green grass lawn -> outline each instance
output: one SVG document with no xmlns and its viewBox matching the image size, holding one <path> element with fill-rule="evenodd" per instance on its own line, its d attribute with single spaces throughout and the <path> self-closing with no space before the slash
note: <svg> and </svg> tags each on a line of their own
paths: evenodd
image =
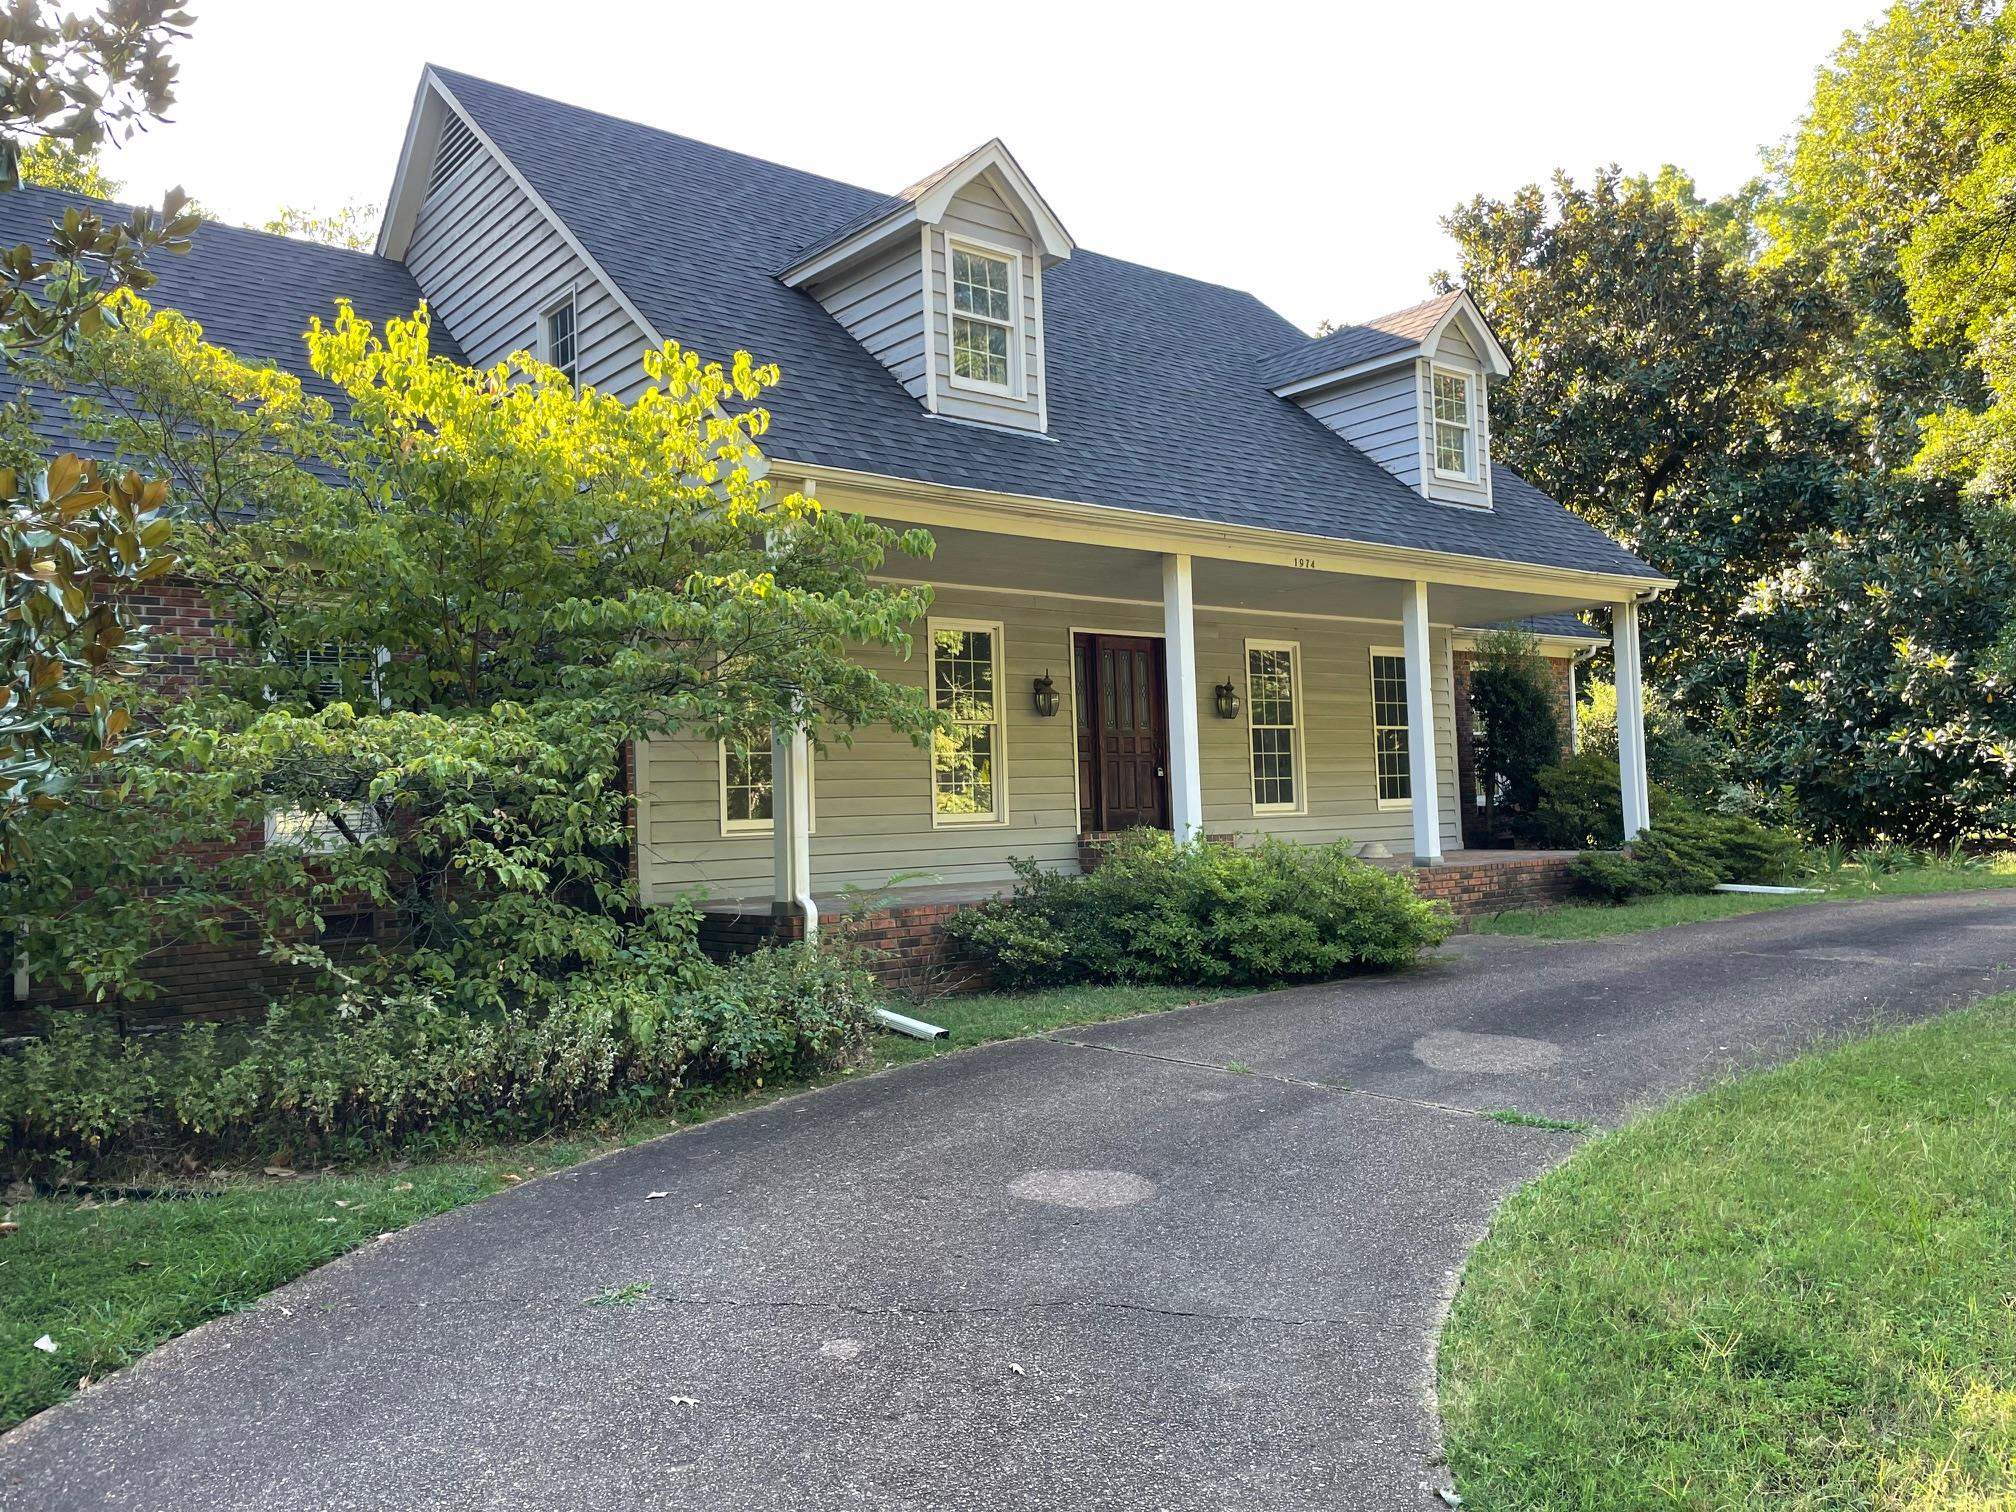
<svg viewBox="0 0 2016 1512">
<path fill-rule="evenodd" d="M 1470 925 L 1474 932 L 1553 940 L 1596 938 L 1818 902 L 1996 888 L 2016 886 L 2016 855 L 2001 854 L 1972 867 L 1930 865 L 1871 876 L 1852 866 L 1833 875 L 1804 883 L 1822 889 L 1822 896 L 1715 893 L 1644 898 L 1624 905 L 1578 904 L 1547 909 L 1514 911 L 1478 919 Z"/>
<path fill-rule="evenodd" d="M 1737 1080 L 1600 1138 L 1507 1202 L 1469 1263 L 1440 1347 L 1440 1389 L 1451 1467 L 1467 1506 L 1493 1509 L 1782 1508 L 1986 1509 L 2016 1507 L 2016 994 Z"/>
<path fill-rule="evenodd" d="M 803 1090 L 810 1083 L 736 1096 L 696 1091 L 668 1116 L 629 1125 L 382 1166 L 285 1178 L 229 1177 L 186 1183 L 186 1195 L 170 1198 L 38 1198 L 14 1203 L 5 1216 L 17 1227 L 0 1235 L 0 1431 L 70 1394 L 81 1379 L 103 1377 L 160 1343 L 207 1320 L 247 1306 L 274 1288 L 389 1231 L 601 1153 Z M 1210 990 L 1150 987 L 1080 987 L 1044 992 L 943 998 L 913 1012 L 948 1029 L 947 1038 L 928 1043 L 892 1034 L 877 1035 L 870 1064 L 828 1078 L 827 1083 L 995 1040 L 1163 1009 L 1215 996 Z M 53 1355 L 33 1347 L 44 1334 L 57 1346 Z"/>
</svg>

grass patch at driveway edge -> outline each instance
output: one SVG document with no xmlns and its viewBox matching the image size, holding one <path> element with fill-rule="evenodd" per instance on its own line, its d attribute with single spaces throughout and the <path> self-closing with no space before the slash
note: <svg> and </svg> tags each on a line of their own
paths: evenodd
<svg viewBox="0 0 2016 1512">
<path fill-rule="evenodd" d="M 1651 1506 L 1919 1509 L 2016 1505 L 2016 1216 L 2006 1198 L 2016 1183 L 2016 994 L 1738 1078 L 1594 1140 L 1507 1201 L 1466 1266 L 1437 1354 L 1449 1462 L 1467 1504 L 1498 1509 L 1592 1509 Z"/>
</svg>

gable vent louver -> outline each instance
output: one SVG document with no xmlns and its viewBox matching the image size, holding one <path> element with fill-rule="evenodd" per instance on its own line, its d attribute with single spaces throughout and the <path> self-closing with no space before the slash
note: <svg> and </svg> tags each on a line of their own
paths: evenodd
<svg viewBox="0 0 2016 1512">
<path fill-rule="evenodd" d="M 469 125 L 458 115 L 451 112 L 444 122 L 428 181 L 429 194 L 437 190 L 453 176 L 457 170 L 476 153 L 479 143 Z"/>
</svg>

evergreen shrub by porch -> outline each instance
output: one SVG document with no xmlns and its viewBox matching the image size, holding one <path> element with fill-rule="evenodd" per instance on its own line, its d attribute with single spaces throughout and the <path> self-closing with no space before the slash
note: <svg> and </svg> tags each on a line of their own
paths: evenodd
<svg viewBox="0 0 2016 1512">
<path fill-rule="evenodd" d="M 106 1015 L 79 1012 L 56 1015 L 48 1034 L 0 1058 L 0 1175 L 80 1175 L 155 1165 L 180 1157 L 302 1160 L 383 1150 L 420 1135 L 446 1139 L 534 1134 L 598 1116 L 648 1111 L 688 1084 L 751 1085 L 815 1071 L 849 1059 L 864 1048 L 876 990 L 855 952 L 801 944 L 759 950 L 725 967 L 707 963 L 671 990 L 633 976 L 584 974 L 540 1012 L 482 1013 L 422 992 L 331 1006 L 302 1001 L 277 1006 L 257 1025 L 205 1023 L 122 1037 Z"/>
<path fill-rule="evenodd" d="M 1803 850 L 1794 835 L 1746 816 L 1710 814 L 1675 802 L 1656 818 L 1653 827 L 1622 853 L 1594 851 L 1576 858 L 1573 869 L 1577 889 L 1594 898 L 1620 903 L 1634 896 L 1707 892 L 1720 882 L 1778 884 L 1787 881 L 1797 870 Z"/>
<path fill-rule="evenodd" d="M 947 927 L 958 947 L 989 966 L 1001 986 L 1022 988 L 1090 981 L 1260 985 L 1278 981 L 1328 977 L 1356 967 L 1395 968 L 1448 936 L 1454 923 L 1447 906 L 1419 898 L 1405 879 L 1358 861 L 1345 845 L 1306 846 L 1271 838 L 1251 847 L 1176 841 L 1164 832 L 1143 830 L 1124 835 L 1090 875 L 1045 874 L 1030 860 L 1017 860 L 1018 883 L 1011 895 L 959 912 Z"/>
</svg>

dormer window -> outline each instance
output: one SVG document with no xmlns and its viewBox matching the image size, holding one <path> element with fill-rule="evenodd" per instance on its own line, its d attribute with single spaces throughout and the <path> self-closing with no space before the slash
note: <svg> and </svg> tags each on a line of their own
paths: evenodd
<svg viewBox="0 0 2016 1512">
<path fill-rule="evenodd" d="M 1014 391 L 1016 258 L 955 244 L 951 248 L 952 313 L 951 334 L 952 376 L 955 383 L 1011 395 Z"/>
<path fill-rule="evenodd" d="M 1470 375 L 1439 370 L 1433 372 L 1434 466 L 1438 477 L 1469 481 L 1476 477 L 1474 430 Z"/>
<path fill-rule="evenodd" d="M 542 324 L 543 358 L 548 365 L 560 371 L 570 384 L 577 383 L 577 308 L 575 294 L 571 289 L 566 295 L 545 310 Z"/>
</svg>

